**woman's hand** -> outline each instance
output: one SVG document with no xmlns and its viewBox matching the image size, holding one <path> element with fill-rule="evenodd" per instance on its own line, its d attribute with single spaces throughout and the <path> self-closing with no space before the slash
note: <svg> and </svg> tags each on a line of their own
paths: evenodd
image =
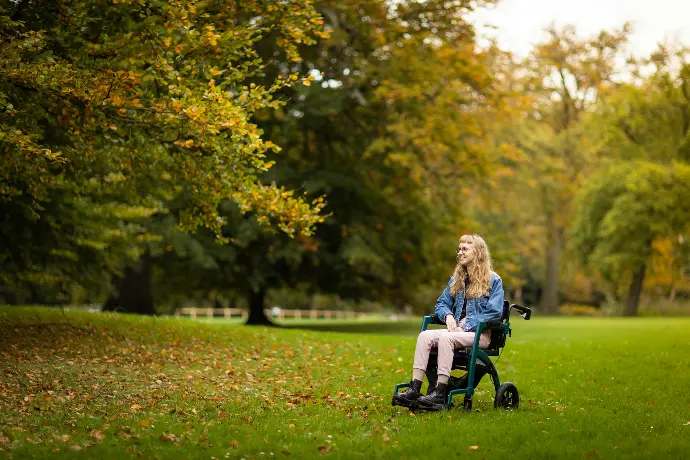
<svg viewBox="0 0 690 460">
<path fill-rule="evenodd" d="M 448 314 L 445 319 L 446 325 L 449 332 L 453 332 L 456 331 L 457 327 L 457 323 L 453 315 L 452 314 Z"/>
</svg>

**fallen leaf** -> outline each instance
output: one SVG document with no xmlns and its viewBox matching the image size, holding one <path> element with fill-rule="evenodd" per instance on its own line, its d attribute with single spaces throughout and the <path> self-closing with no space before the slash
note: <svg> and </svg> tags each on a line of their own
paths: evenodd
<svg viewBox="0 0 690 460">
<path fill-rule="evenodd" d="M 587 456 L 594 456 L 592 455 L 596 454 L 596 451 L 595 450 L 591 450 L 586 453 Z"/>
<path fill-rule="evenodd" d="M 91 437 L 100 441 L 104 440 L 105 439 L 105 435 L 99 431 L 95 430 L 91 430 L 90 435 Z"/>
<path fill-rule="evenodd" d="M 468 447 L 469 452 L 470 451 L 474 451 L 479 450 L 479 446 L 477 445 L 472 445 Z"/>
<path fill-rule="evenodd" d="M 290 423 L 292 424 L 289 424 L 289 428 L 295 428 L 295 424 L 294 423 Z M 689 423 L 690 425 L 690 422 Z"/>
<path fill-rule="evenodd" d="M 127 433 L 123 431 L 119 433 L 119 434 L 121 438 L 126 440 L 130 438 L 132 436 Z"/>
<path fill-rule="evenodd" d="M 389 435 L 387 434 L 383 434 L 382 438 L 384 442 L 385 441 L 389 441 L 391 439 Z"/>
<path fill-rule="evenodd" d="M 178 439 L 176 435 L 172 434 L 165 434 L 165 433 L 160 435 L 159 439 L 163 440 L 161 441 L 169 442 L 173 443 L 178 441 Z"/>
<path fill-rule="evenodd" d="M 149 421 L 145 419 L 140 421 L 140 425 L 143 427 L 148 427 L 150 426 L 150 422 Z"/>
<path fill-rule="evenodd" d="M 5 445 L 9 443 L 9 438 L 8 438 L 4 436 L 0 436 L 0 445 Z"/>
<path fill-rule="evenodd" d="M 53 437 L 57 440 L 59 440 L 65 442 L 69 440 L 70 436 L 66 434 L 62 435 L 56 435 Z"/>
<path fill-rule="evenodd" d="M 556 395 L 556 392 L 549 390 L 545 391 L 549 394 L 554 395 Z"/>
<path fill-rule="evenodd" d="M 82 450 L 82 447 L 78 445 L 73 445 L 72 447 L 71 445 L 71 450 L 78 451 Z"/>
<path fill-rule="evenodd" d="M 239 446 L 240 442 L 237 440 L 232 440 L 230 444 L 232 446 L 230 447 L 237 448 Z"/>
<path fill-rule="evenodd" d="M 141 406 L 137 404 L 133 404 L 130 408 L 130 411 L 134 412 L 141 408 Z"/>
<path fill-rule="evenodd" d="M 328 453 L 330 451 L 330 447 L 329 446 L 321 445 L 323 446 L 319 446 L 318 451 L 322 453 Z"/>
</svg>

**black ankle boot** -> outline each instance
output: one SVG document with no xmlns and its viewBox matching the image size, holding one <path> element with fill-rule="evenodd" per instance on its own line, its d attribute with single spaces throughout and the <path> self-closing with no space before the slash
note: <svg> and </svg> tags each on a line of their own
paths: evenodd
<svg viewBox="0 0 690 460">
<path fill-rule="evenodd" d="M 392 405 L 398 405 L 410 408 L 421 395 L 422 397 L 421 391 L 422 381 L 418 380 L 413 380 L 410 385 L 405 392 L 394 394 L 392 401 Z"/>
<path fill-rule="evenodd" d="M 447 391 L 447 384 L 438 383 L 430 395 L 420 397 L 417 401 L 417 405 L 420 409 L 437 411 L 442 410 L 446 408 Z"/>
<path fill-rule="evenodd" d="M 437 383 L 437 382 L 433 381 L 435 382 L 429 382 L 429 384 L 426 392 L 426 396 L 428 396 L 432 394 L 435 390 Z"/>
</svg>

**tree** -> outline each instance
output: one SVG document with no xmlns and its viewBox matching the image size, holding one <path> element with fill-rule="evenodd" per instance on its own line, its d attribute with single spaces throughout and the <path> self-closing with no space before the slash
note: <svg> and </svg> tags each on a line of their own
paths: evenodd
<svg viewBox="0 0 690 460">
<path fill-rule="evenodd" d="M 335 293 L 345 298 L 388 301 L 400 307 L 409 302 L 422 284 L 446 278 L 460 228 L 470 226 L 458 201 L 471 192 L 473 181 L 479 182 L 490 159 L 482 139 L 501 108 L 494 94 L 487 55 L 474 48 L 472 27 L 463 19 L 472 2 L 403 2 L 392 11 L 386 1 L 374 0 L 352 4 L 344 2 L 321 2 L 318 6 L 332 37 L 302 52 L 304 60 L 296 65 L 273 58 L 266 74 L 297 71 L 318 76 L 313 84 L 285 89 L 279 96 L 289 101 L 281 110 L 257 113 L 256 120 L 271 141 L 283 146 L 279 163 L 262 177 L 313 196 L 327 195 L 329 215 L 313 235 L 288 240 L 277 234 L 258 229 L 243 217 L 227 219 L 227 233 L 243 235 L 233 240 L 232 271 L 225 280 L 232 288 L 246 293 L 251 309 L 250 322 L 268 322 L 263 315 L 263 299 L 270 288 L 287 286 L 305 291 Z M 262 54 L 273 55 L 272 42 L 264 42 Z"/>
<path fill-rule="evenodd" d="M 690 64 L 682 63 L 686 52 L 680 51 L 681 64 L 679 72 L 664 64 L 669 57 L 663 48 L 649 59 L 657 64 L 656 71 L 642 83 L 622 85 L 617 91 L 606 98 L 588 123 L 598 130 L 597 154 L 608 158 L 607 166 L 583 193 L 572 233 L 578 242 L 577 246 L 593 250 L 592 262 L 607 267 L 609 277 L 613 272 L 618 276 L 632 276 L 628 290 L 625 315 L 636 315 L 643 285 L 653 253 L 652 249 L 665 239 L 676 241 L 682 246 L 688 230 L 684 184 L 677 184 L 672 181 L 685 181 L 690 161 Z M 620 239 L 624 234 L 631 240 L 624 244 Z M 626 217 L 625 212 L 635 214 Z"/>
<path fill-rule="evenodd" d="M 632 275 L 624 312 L 626 316 L 636 316 L 648 264 L 652 256 L 653 242 L 687 232 L 690 215 L 690 204 L 685 197 L 690 196 L 690 165 L 675 162 L 668 167 L 646 161 L 635 161 L 624 164 L 610 164 L 608 169 L 601 171 L 590 180 L 578 197 L 576 206 L 577 212 L 572 231 L 573 242 L 580 250 L 584 262 L 602 272 L 609 278 L 613 275 L 627 274 Z"/>
<path fill-rule="evenodd" d="M 148 232 L 146 218 L 167 212 L 166 203 L 183 193 L 186 198 L 177 216 L 181 230 L 189 232 L 206 227 L 220 235 L 223 222 L 216 209 L 225 198 L 238 204 L 242 212 L 253 212 L 261 224 L 272 225 L 288 234 L 309 233 L 320 219 L 321 203 L 310 204 L 284 188 L 262 184 L 256 177 L 272 165 L 264 155 L 279 148 L 263 139 L 251 116 L 259 110 L 280 107 L 275 92 L 303 81 L 296 73 L 280 74 L 267 83 L 263 79 L 265 64 L 255 48 L 268 35 L 277 43 L 277 51 L 292 63 L 300 60 L 298 46 L 312 44 L 323 35 L 322 20 L 309 0 L 284 3 L 269 1 L 194 4 L 178 1 L 92 3 L 83 1 L 57 3 L 22 0 L 0 11 L 0 150 L 4 158 L 0 170 L 0 208 L 5 220 L 3 227 L 2 283 L 6 285 L 76 279 L 83 282 L 90 270 L 83 267 L 80 274 L 74 272 L 72 262 L 91 262 L 103 272 L 119 266 L 118 270 L 148 251 L 146 241 L 156 237 Z M 133 272 L 125 267 L 123 281 Z"/>
<path fill-rule="evenodd" d="M 625 68 L 616 64 L 622 58 L 631 29 L 627 23 L 619 30 L 612 32 L 603 31 L 593 38 L 579 38 L 573 25 L 559 29 L 551 27 L 547 30 L 548 39 L 536 46 L 517 77 L 522 83 L 525 93 L 530 94 L 532 102 L 523 119 L 513 131 L 512 140 L 523 153 L 517 165 L 517 177 L 523 178 L 514 190 L 523 197 L 530 196 L 534 211 L 533 220 L 543 226 L 547 242 L 544 249 L 544 272 L 541 307 L 545 313 L 556 314 L 559 302 L 559 269 L 566 236 L 565 230 L 571 218 L 573 197 L 585 173 L 590 170 L 589 150 L 582 147 L 587 135 L 581 124 L 582 116 L 592 111 L 603 92 L 616 86 L 616 81 Z"/>
</svg>

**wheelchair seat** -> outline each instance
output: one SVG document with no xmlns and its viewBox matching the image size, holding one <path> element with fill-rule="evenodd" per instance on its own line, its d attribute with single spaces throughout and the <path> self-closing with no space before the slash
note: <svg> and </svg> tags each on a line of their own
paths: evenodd
<svg viewBox="0 0 690 460">
<path fill-rule="evenodd" d="M 506 332 L 503 323 L 509 321 L 510 311 L 511 307 L 509 301 L 504 300 L 503 309 L 500 320 L 488 321 L 487 327 L 491 332 L 491 340 L 489 344 L 486 348 L 479 348 L 488 356 L 499 356 L 501 348 L 505 347 L 506 339 Z M 472 347 L 471 345 L 463 348 L 456 349 L 454 353 L 454 365 L 455 363 L 455 358 L 462 359 L 469 359 Z M 435 314 L 431 316 L 431 324 L 445 325 L 445 322 L 440 320 Z M 437 348 L 433 347 L 430 353 L 436 356 L 437 352 Z M 510 335 L 510 329 L 507 334 Z"/>
</svg>

